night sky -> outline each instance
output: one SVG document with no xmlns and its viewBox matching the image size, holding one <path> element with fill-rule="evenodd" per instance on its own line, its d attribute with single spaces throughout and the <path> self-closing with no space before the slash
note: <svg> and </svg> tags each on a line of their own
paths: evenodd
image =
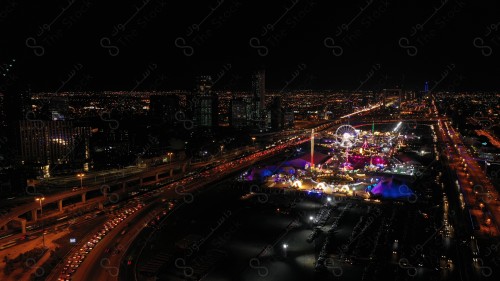
<svg viewBox="0 0 500 281">
<path fill-rule="evenodd" d="M 18 83 L 29 85 L 33 91 L 106 90 L 155 90 L 192 89 L 195 76 L 203 74 L 212 75 L 216 81 L 215 88 L 249 90 L 251 72 L 262 67 L 266 69 L 267 88 L 272 90 L 325 89 L 367 90 L 400 85 L 408 89 L 422 89 L 426 79 L 437 90 L 497 90 L 500 73 L 500 10 L 498 1 L 445 0 L 441 1 L 326 1 L 312 0 L 264 1 L 260 0 L 178 1 L 145 0 L 141 1 L 49 1 L 33 1 L 32 5 L 17 0 L 0 1 L 0 63 L 5 63 L 16 57 L 17 63 L 14 72 L 18 78 Z"/>
</svg>

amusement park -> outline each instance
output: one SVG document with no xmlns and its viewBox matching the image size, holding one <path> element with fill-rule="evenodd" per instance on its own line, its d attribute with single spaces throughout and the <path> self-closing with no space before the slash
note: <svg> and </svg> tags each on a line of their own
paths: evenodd
<svg viewBox="0 0 500 281">
<path fill-rule="evenodd" d="M 415 137 L 404 130 L 401 122 L 392 128 L 387 127 L 376 130 L 374 123 L 369 126 L 354 126 L 347 124 L 340 125 L 333 130 L 316 133 L 312 130 L 309 143 L 290 152 L 290 156 L 278 165 L 255 167 L 241 175 L 241 180 L 256 181 L 261 183 L 268 188 L 291 189 L 313 194 L 355 197 L 370 200 L 388 199 L 395 200 L 411 200 L 416 196 L 409 186 L 422 167 L 419 162 L 398 157 L 398 151 L 406 146 L 407 141 Z"/>
</svg>

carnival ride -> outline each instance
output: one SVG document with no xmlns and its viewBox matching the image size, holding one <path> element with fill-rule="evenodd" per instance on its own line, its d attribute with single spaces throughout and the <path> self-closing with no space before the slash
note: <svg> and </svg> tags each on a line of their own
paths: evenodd
<svg viewBox="0 0 500 281">
<path fill-rule="evenodd" d="M 359 134 L 357 130 L 353 126 L 349 125 L 340 125 L 337 129 L 334 135 L 336 145 L 340 148 L 345 150 L 345 161 L 343 165 L 344 171 L 350 170 L 349 157 L 349 152 L 352 147 L 358 142 L 359 138 L 358 139 Z"/>
</svg>

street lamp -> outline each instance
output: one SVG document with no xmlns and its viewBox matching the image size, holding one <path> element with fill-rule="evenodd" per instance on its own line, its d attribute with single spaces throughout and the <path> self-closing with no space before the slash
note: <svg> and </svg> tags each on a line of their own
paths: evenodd
<svg viewBox="0 0 500 281">
<path fill-rule="evenodd" d="M 84 174 L 82 173 L 79 174 L 77 174 L 77 177 L 81 178 L 80 179 L 80 188 L 82 188 L 83 184 L 82 180 L 83 181 Z"/>
<path fill-rule="evenodd" d="M 252 137 L 251 140 L 252 138 L 252 144 L 255 145 L 255 143 L 256 137 Z"/>
<path fill-rule="evenodd" d="M 46 199 L 43 197 L 38 197 L 34 199 L 36 200 L 34 201 L 38 201 L 40 205 L 40 211 L 41 209 L 40 216 L 41 218 L 43 214 L 42 200 L 43 201 Z M 43 246 L 45 249 L 45 233 L 44 224 L 42 220 L 42 240 Z"/>
<path fill-rule="evenodd" d="M 222 155 L 224 147 L 224 145 L 221 145 L 220 147 L 221 155 Z"/>
<path fill-rule="evenodd" d="M 288 244 L 284 243 L 286 244 L 283 244 L 283 249 L 284 257 L 287 257 L 287 252 Z"/>
<path fill-rule="evenodd" d="M 169 158 L 169 163 L 171 163 L 171 158 L 173 154 L 172 152 L 168 152 L 167 155 Z"/>
</svg>

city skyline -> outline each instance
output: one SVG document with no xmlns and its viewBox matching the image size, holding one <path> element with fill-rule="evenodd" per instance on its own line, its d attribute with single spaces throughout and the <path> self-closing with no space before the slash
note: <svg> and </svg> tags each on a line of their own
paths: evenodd
<svg viewBox="0 0 500 281">
<path fill-rule="evenodd" d="M 436 0 L 355 0 L 342 3 L 314 0 L 245 1 L 237 0 L 182 1 L 152 0 L 101 1 L 87 0 L 57 0 L 50 3 L 9 0 L 0 2 L 0 221 L 0 281 L 116 281 L 183 280 L 325 281 L 436 280 L 487 281 L 500 279 L 500 33 L 498 1 Z"/>
</svg>

